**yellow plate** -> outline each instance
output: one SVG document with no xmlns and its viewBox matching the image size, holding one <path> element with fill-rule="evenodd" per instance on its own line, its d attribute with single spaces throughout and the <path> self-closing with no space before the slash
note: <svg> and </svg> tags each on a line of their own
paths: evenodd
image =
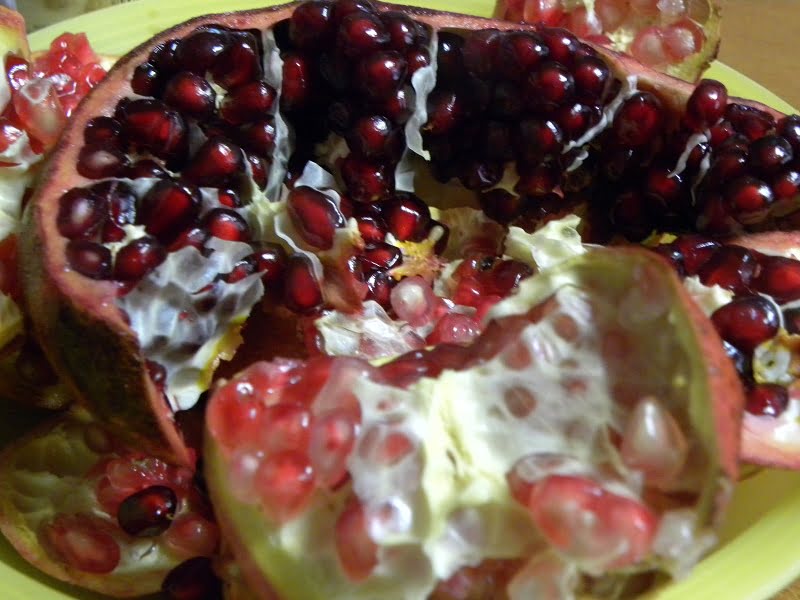
<svg viewBox="0 0 800 600">
<path fill-rule="evenodd" d="M 723 545 L 696 568 L 690 577 L 653 595 L 655 600 L 763 600 L 770 597 L 800 575 L 800 473 L 765 471 L 739 484 L 723 534 Z M 33 49 L 44 49 L 54 37 L 65 31 L 86 31 L 96 51 L 106 54 L 122 54 L 159 31 L 195 15 L 264 6 L 270 1 L 236 0 L 138 0 L 65 21 L 34 33 L 30 38 Z M 103 597 L 53 581 L 26 564 L 4 540 L 0 538 L 0 598 L 7 600 L 99 600 Z M 791 107 L 769 91 L 725 65 L 717 63 L 712 66 L 708 75 L 725 82 L 731 94 L 756 99 L 786 112 L 792 111 Z M 405 3 L 489 16 L 492 4 L 485 0 L 431 0 L 416 2 Z M 0 411 L 0 423 L 4 424 L 0 440 L 9 439 L 8 435 L 25 416 L 6 408 Z"/>
</svg>

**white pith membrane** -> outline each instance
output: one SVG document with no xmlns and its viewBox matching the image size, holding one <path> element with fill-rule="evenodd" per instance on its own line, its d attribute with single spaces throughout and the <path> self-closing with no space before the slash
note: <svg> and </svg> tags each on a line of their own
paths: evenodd
<svg viewBox="0 0 800 600">
<path fill-rule="evenodd" d="M 361 411 L 358 439 L 347 463 L 350 479 L 336 490 L 318 490 L 301 516 L 282 525 L 269 521 L 252 495 L 242 499 L 234 490 L 229 461 L 236 451 L 207 440 L 206 454 L 212 497 L 251 558 L 284 598 L 422 599 L 459 569 L 490 559 L 530 558 L 530 562 L 508 585 L 511 600 L 527 600 L 553 576 L 562 594 L 542 597 L 572 598 L 579 572 L 599 577 L 630 550 L 623 539 L 609 539 L 591 549 L 597 515 L 585 513 L 567 497 L 560 498 L 570 518 L 566 535 L 575 535 L 577 547 L 553 549 L 535 527 L 524 507 L 512 498 L 505 476 L 514 469 L 521 478 L 534 484 L 553 476 L 575 476 L 593 481 L 609 494 L 636 502 L 665 490 L 705 497 L 718 482 L 707 479 L 710 457 L 706 437 L 693 427 L 693 374 L 664 282 L 652 273 L 653 264 L 622 265 L 628 274 L 593 275 L 592 252 L 570 260 L 566 243 L 553 255 L 565 257 L 555 266 L 521 283 L 518 293 L 496 305 L 488 319 L 527 314 L 533 307 L 546 307 L 542 318 L 523 327 L 491 360 L 463 371 L 446 370 L 436 379 L 424 378 L 405 390 L 380 383 L 342 363 L 354 376 L 331 377 L 313 401 L 312 413 L 321 414 L 335 405 L 344 388 L 358 399 Z M 717 541 L 711 528 L 696 522 L 699 500 L 679 503 L 663 511 L 643 561 L 624 570 L 627 574 L 656 567 L 680 577 Z M 378 545 L 378 564 L 364 581 L 352 582 L 344 574 L 337 558 L 333 524 L 352 493 L 364 506 L 370 538 Z M 671 464 L 671 475 L 657 483 L 646 479 L 609 440 L 614 431 L 653 459 Z M 401 437 L 412 449 L 390 464 L 380 459 L 382 444 Z M 235 380 L 229 384 L 251 395 L 252 388 Z M 545 580 L 540 563 L 549 564 Z"/>
<path fill-rule="evenodd" d="M 163 536 L 149 537 L 134 537 L 125 533 L 118 524 L 116 515 L 110 515 L 96 498 L 96 485 L 105 472 L 101 465 L 136 450 L 114 448 L 108 434 L 96 423 L 77 413 L 59 417 L 37 431 L 38 435 L 26 437 L 5 449 L 0 474 L 0 529 L 19 552 L 39 568 L 56 578 L 77 583 L 84 587 L 117 596 L 143 595 L 158 592 L 167 573 L 187 558 L 170 549 Z M 41 537 L 43 528 L 53 523 L 56 517 L 79 518 L 87 516 L 102 524 L 102 531 L 112 536 L 120 551 L 119 563 L 111 572 L 99 574 L 82 571 L 71 566 L 47 548 Z M 175 513 L 176 519 L 195 514 L 196 507 L 184 496 Z M 147 458 L 142 458 L 141 473 L 148 473 Z M 191 478 L 191 472 L 187 470 L 185 476 Z"/>
</svg>

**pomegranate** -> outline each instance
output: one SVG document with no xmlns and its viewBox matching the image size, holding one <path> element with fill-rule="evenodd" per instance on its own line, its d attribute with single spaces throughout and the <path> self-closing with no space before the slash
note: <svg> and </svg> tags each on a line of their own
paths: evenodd
<svg viewBox="0 0 800 600">
<path fill-rule="evenodd" d="M 215 555 L 219 541 L 219 531 L 204 497 L 195 486 L 194 475 L 188 468 L 173 465 L 120 444 L 103 426 L 79 414 L 61 416 L 39 427 L 4 450 L 2 456 L 0 504 L 0 530 L 26 559 L 49 575 L 111 596 L 128 597 L 157 592 L 173 579 L 185 561 Z"/>
<path fill-rule="evenodd" d="M 741 393 L 736 375 L 713 329 L 665 263 L 643 250 L 610 249 L 589 251 L 524 280 L 517 293 L 496 304 L 486 315 L 482 333 L 466 344 L 442 343 L 431 349 L 411 351 L 377 367 L 362 359 L 340 357 L 256 362 L 215 390 L 206 412 L 206 477 L 222 529 L 256 597 L 304 598 L 399 596 L 420 598 L 487 597 L 531 598 L 530 591 L 560 581 L 560 597 L 574 597 L 579 574 L 587 579 L 657 569 L 675 573 L 687 568 L 714 543 L 713 528 L 736 476 Z M 555 550 L 557 559 L 547 573 L 533 567 Z M 692 533 L 680 540 L 673 534 L 682 521 Z"/>
<path fill-rule="evenodd" d="M 720 6 L 712 0 L 595 0 L 591 1 L 553 0 L 497 0 L 494 16 L 516 22 L 539 23 L 547 26 L 564 28 L 585 39 L 630 54 L 646 65 L 689 81 L 697 80 L 716 56 L 720 41 Z"/>
</svg>

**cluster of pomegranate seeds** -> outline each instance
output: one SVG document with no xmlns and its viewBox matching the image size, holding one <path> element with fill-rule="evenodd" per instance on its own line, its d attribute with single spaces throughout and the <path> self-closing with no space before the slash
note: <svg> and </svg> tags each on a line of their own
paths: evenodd
<svg viewBox="0 0 800 600">
<path fill-rule="evenodd" d="M 753 355 L 758 346 L 777 337 L 782 329 L 791 334 L 798 334 L 796 301 L 800 299 L 800 260 L 788 257 L 769 255 L 734 244 L 724 243 L 696 234 L 686 234 L 669 243 L 657 246 L 655 250 L 667 259 L 682 277 L 697 276 L 701 283 L 710 286 L 717 285 L 735 295 L 730 302 L 716 309 L 711 315 L 711 320 L 724 342 L 729 355 L 749 389 L 747 411 L 757 415 L 778 416 L 784 411 L 788 403 L 788 392 L 784 386 L 776 384 L 757 384 L 753 382 Z"/>
<path fill-rule="evenodd" d="M 33 150 L 40 154 L 49 149 L 55 144 L 67 120 L 82 98 L 105 77 L 106 71 L 100 64 L 100 60 L 90 46 L 85 34 L 64 33 L 53 40 L 48 50 L 32 62 L 11 53 L 5 57 L 5 68 L 13 97 L 0 118 L 0 147 L 7 148 L 20 138 L 22 130 L 29 134 Z"/>
</svg>

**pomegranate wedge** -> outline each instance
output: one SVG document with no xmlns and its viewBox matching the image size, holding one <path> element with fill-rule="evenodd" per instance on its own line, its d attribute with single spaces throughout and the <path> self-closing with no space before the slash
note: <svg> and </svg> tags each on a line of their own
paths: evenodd
<svg viewBox="0 0 800 600">
<path fill-rule="evenodd" d="M 581 216 L 584 243 L 650 242 L 653 231 L 702 232 L 719 237 L 794 226 L 799 208 L 794 182 L 799 119 L 729 95 L 722 84 L 703 80 L 696 87 L 652 70 L 627 57 L 583 41 L 566 31 L 353 0 L 317 0 L 261 10 L 203 17 L 161 33 L 122 59 L 75 113 L 27 210 L 22 247 L 23 285 L 35 332 L 54 366 L 96 416 L 123 435 L 186 465 L 195 459 L 175 424 L 175 414 L 191 408 L 208 388 L 219 364 L 232 356 L 243 338 L 248 342 L 230 372 L 248 356 L 352 355 L 367 359 L 386 358 L 441 342 L 467 343 L 482 333 L 483 317 L 541 266 L 503 253 L 507 232 L 514 227 L 530 232 L 573 212 Z"/>
<path fill-rule="evenodd" d="M 598 249 L 568 260 L 522 282 L 517 293 L 496 305 L 487 315 L 484 332 L 468 345 L 445 344 L 406 354 L 379 366 L 346 356 L 255 363 L 214 391 L 207 411 L 206 476 L 220 524 L 251 589 L 261 598 L 311 599 L 507 597 L 511 599 L 568 598 L 581 591 L 600 595 L 652 570 L 682 575 L 714 545 L 715 531 L 736 477 L 742 396 L 736 374 L 712 328 L 666 264 L 645 250 Z"/>
<path fill-rule="evenodd" d="M 104 427 L 78 414 L 58 418 L 36 429 L 4 450 L 0 459 L 0 529 L 19 553 L 42 571 L 58 579 L 115 597 L 132 597 L 160 591 L 165 580 L 176 578 L 171 573 L 186 561 L 215 554 L 219 540 L 219 533 L 206 501 L 194 486 L 193 473 L 187 468 L 173 466 L 121 444 Z"/>
</svg>

